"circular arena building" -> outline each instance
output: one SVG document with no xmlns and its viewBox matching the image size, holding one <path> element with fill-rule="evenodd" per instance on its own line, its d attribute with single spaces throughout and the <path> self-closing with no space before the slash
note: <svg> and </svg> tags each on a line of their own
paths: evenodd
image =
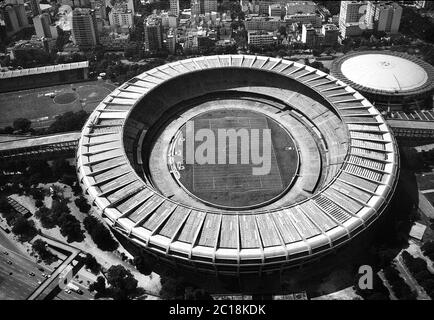
<svg viewBox="0 0 434 320">
<path fill-rule="evenodd" d="M 355 52 L 347 54 L 333 62 L 331 69 L 331 74 L 338 79 L 348 84 L 368 98 L 376 107 L 384 110 L 425 109 L 432 107 L 432 99 L 434 92 L 434 67 L 423 61 L 407 54 L 398 52 L 378 51 L 368 51 L 364 52 Z"/>
<path fill-rule="evenodd" d="M 139 75 L 112 92 L 91 115 L 82 132 L 77 157 L 79 179 L 85 192 L 109 224 L 136 244 L 165 263 L 181 266 L 194 271 L 225 275 L 256 274 L 277 272 L 318 259 L 349 242 L 379 218 L 386 209 L 395 190 L 399 169 L 399 159 L 395 140 L 386 122 L 370 102 L 349 86 L 331 76 L 310 67 L 282 59 L 243 55 L 227 55 L 195 58 L 167 64 Z"/>
</svg>

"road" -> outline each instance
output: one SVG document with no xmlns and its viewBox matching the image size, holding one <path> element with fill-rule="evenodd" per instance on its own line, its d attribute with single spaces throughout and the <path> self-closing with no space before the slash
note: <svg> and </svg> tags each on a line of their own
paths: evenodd
<svg viewBox="0 0 434 320">
<path fill-rule="evenodd" d="M 2 229 L 0 229 L 0 246 L 1 246 L 9 250 L 19 253 L 20 251 L 18 247 L 11 241 Z"/>
<path fill-rule="evenodd" d="M 58 277 L 65 268 L 76 258 L 80 251 L 69 245 L 44 237 L 42 238 L 48 245 L 52 245 L 57 248 L 71 253 L 68 258 L 63 261 L 62 264 L 57 267 L 55 271 L 51 274 L 51 278 L 45 280 L 28 298 L 28 300 L 37 300 L 42 299 L 45 295 L 44 291 L 49 292 L 51 291 L 45 289 L 50 288 L 54 288 L 59 282 Z M 51 286 L 54 284 L 54 287 Z"/>
<path fill-rule="evenodd" d="M 41 271 L 37 268 L 41 268 L 38 264 L 23 256 L 0 245 L 0 300 L 25 300 L 39 285 L 38 281 L 42 283 L 45 279 L 41 274 L 47 272 L 47 270 Z M 36 276 L 29 276 L 32 271 Z"/>
<path fill-rule="evenodd" d="M 419 196 L 419 209 L 423 214 L 429 218 L 434 219 L 434 208 L 433 206 L 425 196 L 423 193 L 420 193 Z"/>
<path fill-rule="evenodd" d="M 384 285 L 388 290 L 389 292 L 389 296 L 391 300 L 398 300 L 394 292 L 389 283 L 385 277 L 383 271 L 380 271 L 378 274 L 379 277 L 382 281 Z"/>
<path fill-rule="evenodd" d="M 406 282 L 411 288 L 412 290 L 416 292 L 418 296 L 417 300 L 431 300 L 424 290 L 417 282 L 410 273 L 407 269 L 402 259 L 401 252 L 395 260 L 397 269 Z"/>
</svg>

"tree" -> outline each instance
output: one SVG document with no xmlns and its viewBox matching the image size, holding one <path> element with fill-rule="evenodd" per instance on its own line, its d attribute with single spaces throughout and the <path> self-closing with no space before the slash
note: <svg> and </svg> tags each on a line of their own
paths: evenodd
<svg viewBox="0 0 434 320">
<path fill-rule="evenodd" d="M 35 160 L 30 162 L 26 172 L 26 175 L 31 177 L 35 175 L 39 178 L 40 178 L 39 182 L 50 182 L 52 178 L 52 173 L 50 167 L 47 162 L 48 161 L 40 160 Z M 32 180 L 32 184 L 33 184 L 37 183 L 36 182 L 34 178 Z"/>
<path fill-rule="evenodd" d="M 87 214 L 90 211 L 91 207 L 88 203 L 86 198 L 82 195 L 79 196 L 74 202 L 76 206 L 77 206 L 80 211 Z"/>
<path fill-rule="evenodd" d="M 72 215 L 68 213 L 65 213 L 60 216 L 58 223 L 60 230 L 61 234 L 67 238 L 67 243 L 74 242 L 80 242 L 84 240 L 84 237 L 83 232 L 80 226 L 80 222 Z"/>
<path fill-rule="evenodd" d="M 88 253 L 87 253 L 85 258 L 84 261 L 85 266 L 93 273 L 96 274 L 98 274 L 101 268 L 101 266 L 97 261 L 94 256 Z"/>
<path fill-rule="evenodd" d="M 32 196 L 34 200 L 44 200 L 45 196 L 45 194 L 42 188 L 32 187 L 29 192 L 30 196 Z"/>
<path fill-rule="evenodd" d="M 42 208 L 40 207 L 44 206 L 44 204 L 42 200 L 36 200 L 35 205 L 37 208 Z"/>
<path fill-rule="evenodd" d="M 52 210 L 48 209 L 47 207 L 43 205 L 35 212 L 35 217 L 39 219 L 41 223 L 43 228 L 50 229 L 54 228 L 57 224 L 56 217 L 53 215 Z"/>
<path fill-rule="evenodd" d="M 135 256 L 133 260 L 133 264 L 134 264 L 138 271 L 146 275 L 150 275 L 152 272 L 152 268 L 150 264 L 145 260 L 145 257 L 141 256 Z"/>
<path fill-rule="evenodd" d="M 32 245 L 32 249 L 36 252 L 43 261 L 50 261 L 54 256 L 47 248 L 47 243 L 44 241 L 40 239 L 36 239 L 33 243 Z"/>
<path fill-rule="evenodd" d="M 13 123 L 13 128 L 18 131 L 20 131 L 24 133 L 29 131 L 31 127 L 31 121 L 27 119 L 23 118 L 17 118 L 19 119 L 15 119 Z"/>
<path fill-rule="evenodd" d="M 116 265 L 110 267 L 107 272 L 107 281 L 110 286 L 110 296 L 116 300 L 125 300 L 133 298 L 137 295 L 138 281 L 134 277 L 130 271 L 126 269 L 121 265 Z"/>
<path fill-rule="evenodd" d="M 8 212 L 12 210 L 12 207 L 5 196 L 1 196 L 0 199 L 0 212 Z"/>
<path fill-rule="evenodd" d="M 278 30 L 278 31 L 282 36 L 286 36 L 287 34 L 287 30 L 285 26 L 280 26 Z"/>
<path fill-rule="evenodd" d="M 170 277 L 162 276 L 161 279 L 161 287 L 160 294 L 161 298 L 165 300 L 182 299 L 183 296 L 185 291 L 185 287 L 182 285 L 182 281 Z"/>
<path fill-rule="evenodd" d="M 94 217 L 88 216 L 84 219 L 83 223 L 86 230 L 90 235 L 93 240 L 99 249 L 106 251 L 113 251 L 117 249 L 118 243 L 114 240 L 109 231 L 101 222 Z"/>
<path fill-rule="evenodd" d="M 95 296 L 95 298 L 97 298 L 105 295 L 106 293 L 106 285 L 105 278 L 102 276 L 98 276 L 96 282 L 90 284 L 89 289 L 91 291 L 96 291 L 97 293 Z"/>
<path fill-rule="evenodd" d="M 57 116 L 55 121 L 50 126 L 47 131 L 48 134 L 56 133 L 74 131 L 81 130 L 83 126 L 88 118 L 89 114 L 86 111 L 82 110 L 75 113 L 72 112 L 68 112 L 64 114 Z"/>
<path fill-rule="evenodd" d="M 54 160 L 51 167 L 52 174 L 54 178 L 54 179 L 58 180 L 63 179 L 63 175 L 68 174 L 66 175 L 71 175 L 75 174 L 74 169 L 66 160 L 62 158 L 63 159 L 58 159 Z M 66 183 L 64 184 L 69 184 L 67 183 Z"/>
<path fill-rule="evenodd" d="M 34 225 L 34 221 L 28 220 L 22 216 L 19 216 L 13 223 L 12 232 L 20 237 L 20 241 L 28 241 L 32 239 L 37 233 L 37 231 Z"/>
</svg>

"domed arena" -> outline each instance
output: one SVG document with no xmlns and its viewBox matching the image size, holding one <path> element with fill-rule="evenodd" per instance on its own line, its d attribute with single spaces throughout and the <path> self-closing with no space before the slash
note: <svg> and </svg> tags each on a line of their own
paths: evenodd
<svg viewBox="0 0 434 320">
<path fill-rule="evenodd" d="M 356 52 L 350 53 L 334 61 L 331 68 L 331 74 L 337 78 L 347 83 L 364 95 L 378 108 L 388 111 L 415 109 L 430 109 L 432 106 L 432 98 L 434 91 L 434 67 L 423 61 L 407 54 L 398 52 L 378 51 L 367 51 L 365 52 Z"/>
<path fill-rule="evenodd" d="M 83 129 L 77 155 L 78 174 L 82 188 L 109 224 L 135 244 L 166 263 L 198 272 L 227 275 L 256 274 L 277 272 L 316 260 L 346 244 L 370 227 L 386 210 L 395 190 L 399 172 L 399 159 L 396 143 L 390 129 L 377 109 L 359 93 L 338 79 L 308 66 L 282 59 L 244 55 L 205 56 L 174 62 L 148 71 L 123 84 L 105 99 L 92 114 Z"/>
</svg>

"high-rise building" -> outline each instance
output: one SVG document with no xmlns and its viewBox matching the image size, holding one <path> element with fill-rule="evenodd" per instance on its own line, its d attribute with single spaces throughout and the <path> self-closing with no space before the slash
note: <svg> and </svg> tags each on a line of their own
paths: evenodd
<svg viewBox="0 0 434 320">
<path fill-rule="evenodd" d="M 191 0 L 191 14 L 192 16 L 196 16 L 202 14 L 204 14 L 204 0 Z"/>
<path fill-rule="evenodd" d="M 323 34 L 322 44 L 326 46 L 332 46 L 338 43 L 339 35 L 339 29 L 336 25 L 332 24 L 323 24 L 321 31 L 322 36 Z"/>
<path fill-rule="evenodd" d="M 73 3 L 74 7 L 81 7 L 85 8 L 90 7 L 90 0 L 73 0 Z"/>
<path fill-rule="evenodd" d="M 20 28 L 16 14 L 16 13 L 12 5 L 7 5 L 3 7 L 2 8 L 2 15 L 4 20 L 6 31 L 8 34 L 12 34 L 20 30 Z"/>
<path fill-rule="evenodd" d="M 398 3 L 389 1 L 368 1 L 367 6 L 367 10 L 365 18 L 365 22 L 369 29 L 374 29 L 377 31 L 381 31 L 391 33 L 397 33 L 399 30 L 403 9 Z"/>
<path fill-rule="evenodd" d="M 31 12 L 34 17 L 40 15 L 41 13 L 40 5 L 39 4 L 40 0 L 31 0 L 29 1 Z"/>
<path fill-rule="evenodd" d="M 176 41 L 177 39 L 176 32 L 169 32 L 169 34 L 167 36 L 167 41 L 166 39 L 167 44 L 167 48 L 170 53 L 173 54 L 176 52 Z"/>
<path fill-rule="evenodd" d="M 312 25 L 308 24 L 303 24 L 302 27 L 302 36 L 301 41 L 309 47 L 313 47 L 317 45 L 317 36 L 315 28 Z"/>
<path fill-rule="evenodd" d="M 145 46 L 145 50 L 150 51 L 156 51 L 162 48 L 162 25 L 160 20 L 159 19 L 155 19 L 149 18 L 145 23 L 144 30 Z"/>
<path fill-rule="evenodd" d="M 362 6 L 364 5 L 363 1 L 341 1 L 341 6 L 340 10 L 339 23 L 340 30 L 342 37 L 361 35 L 366 27 L 365 22 L 363 18 L 365 12 Z"/>
<path fill-rule="evenodd" d="M 180 9 L 179 0 L 170 0 L 170 11 L 173 15 L 178 16 L 180 11 Z"/>
<path fill-rule="evenodd" d="M 19 31 L 23 28 L 28 27 L 29 25 L 27 17 L 24 6 L 24 0 L 10 0 L 6 3 L 0 4 L 0 16 L 3 16 L 6 31 L 7 35 L 11 35 Z"/>
<path fill-rule="evenodd" d="M 163 28 L 167 28 L 165 29 L 172 28 L 176 28 L 178 25 L 178 17 L 169 13 L 166 12 L 161 14 L 161 20 Z"/>
<path fill-rule="evenodd" d="M 205 0 L 203 1 L 204 5 L 204 13 L 216 12 L 217 10 L 217 0 Z"/>
<path fill-rule="evenodd" d="M 268 15 L 271 17 L 280 17 L 284 14 L 285 10 L 286 9 L 279 4 L 273 4 L 269 6 L 268 11 Z"/>
<path fill-rule="evenodd" d="M 433 9 L 434 7 L 434 1 L 414 1 L 416 5 L 420 8 L 427 9 Z"/>
<path fill-rule="evenodd" d="M 72 20 L 72 32 L 74 44 L 75 44 L 82 48 L 86 49 L 95 47 L 98 43 L 98 33 L 96 19 L 94 10 L 82 8 L 77 8 L 73 11 Z"/>
<path fill-rule="evenodd" d="M 52 38 L 51 33 L 50 24 L 51 26 L 51 19 L 49 14 L 47 13 L 43 13 L 43 14 L 33 17 L 33 22 L 37 37 L 40 38 Z"/>
<path fill-rule="evenodd" d="M 106 20 L 107 18 L 106 8 L 105 1 L 103 0 L 91 0 L 90 2 L 91 8 L 95 10 L 95 17 L 98 19 Z"/>
<path fill-rule="evenodd" d="M 132 27 L 134 24 L 133 18 L 134 19 L 133 13 L 129 10 L 125 11 L 126 12 L 116 10 L 112 10 L 109 14 L 109 19 L 110 25 L 123 26 L 125 26 Z"/>
<path fill-rule="evenodd" d="M 131 10 L 134 16 L 135 13 L 134 4 L 133 0 L 114 0 L 114 2 L 113 7 L 118 10 L 124 11 Z"/>
</svg>

